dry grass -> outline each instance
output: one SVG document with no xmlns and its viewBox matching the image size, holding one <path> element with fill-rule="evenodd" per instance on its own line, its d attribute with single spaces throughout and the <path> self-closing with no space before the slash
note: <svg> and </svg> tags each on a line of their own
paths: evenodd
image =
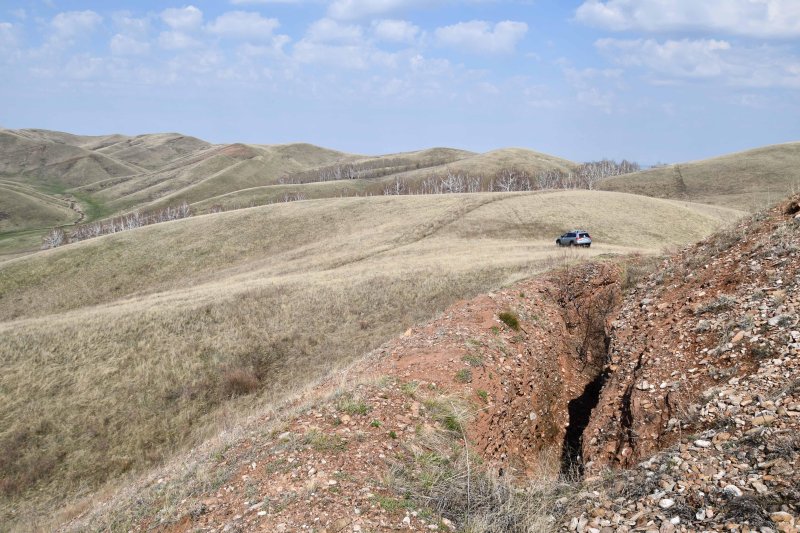
<svg viewBox="0 0 800 533">
<path fill-rule="evenodd" d="M 564 479 L 559 476 L 559 450 L 544 451 L 538 458 L 538 462 L 523 482 L 485 462 L 468 449 L 465 432 L 474 414 L 475 407 L 462 398 L 429 392 L 417 395 L 438 421 L 438 427 L 419 432 L 414 440 L 406 443 L 404 458 L 396 463 L 389 477 L 390 486 L 397 493 L 403 495 L 415 506 L 429 510 L 436 517 L 445 518 L 453 522 L 459 531 L 474 533 L 494 533 L 542 531 L 556 530 L 562 513 L 575 500 L 582 486 L 578 481 Z"/>
<path fill-rule="evenodd" d="M 65 497 L 100 486 L 107 479 L 145 468 L 214 432 L 220 417 L 278 401 L 335 366 L 352 360 L 413 324 L 424 321 L 458 299 L 495 288 L 559 264 L 602 254 L 657 251 L 666 244 L 696 240 L 722 223 L 702 211 L 663 201 L 613 193 L 577 192 L 453 195 L 437 197 L 393 197 L 300 202 L 186 219 L 91 240 L 0 264 L 0 405 L 0 474 L 3 479 L 0 521 L 7 521 L 15 509 L 35 513 L 58 506 Z M 557 250 L 551 238 L 571 226 L 589 227 L 596 241 L 592 249 L 569 253 Z M 717 210 L 722 219 L 737 213 Z"/>
<path fill-rule="evenodd" d="M 605 190 L 622 191 L 656 197 L 681 199 L 751 211 L 757 211 L 783 198 L 792 191 L 800 190 L 800 142 L 775 145 L 709 159 L 652 169 L 633 174 L 610 178 L 600 184 L 600 188 Z"/>
</svg>

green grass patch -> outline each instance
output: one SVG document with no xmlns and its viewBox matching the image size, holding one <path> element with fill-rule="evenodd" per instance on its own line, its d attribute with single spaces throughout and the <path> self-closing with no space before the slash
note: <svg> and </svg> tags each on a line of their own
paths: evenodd
<svg viewBox="0 0 800 533">
<path fill-rule="evenodd" d="M 461 383 L 470 383 L 473 379 L 471 370 L 467 368 L 458 371 L 455 375 L 455 380 Z"/>
<path fill-rule="evenodd" d="M 404 382 L 400 387 L 401 391 L 408 396 L 412 396 L 412 398 L 419 387 L 419 383 L 416 381 Z"/>
<path fill-rule="evenodd" d="M 338 402 L 338 409 L 350 415 L 366 415 L 373 409 L 363 400 L 350 397 L 346 397 Z"/>
<path fill-rule="evenodd" d="M 388 496 L 378 495 L 375 498 L 376 503 L 383 509 L 389 512 L 405 509 L 411 509 L 415 506 L 412 501 L 406 498 L 401 499 Z"/>
<path fill-rule="evenodd" d="M 347 449 L 347 441 L 339 436 L 326 434 L 315 430 L 313 430 L 306 434 L 304 441 L 309 446 L 318 451 L 333 452 L 341 452 Z"/>
<path fill-rule="evenodd" d="M 520 327 L 519 318 L 517 314 L 511 311 L 507 311 L 499 313 L 498 317 L 502 322 L 515 331 L 519 331 Z"/>
<path fill-rule="evenodd" d="M 483 366 L 483 358 L 481 355 L 473 353 L 462 356 L 462 360 L 468 364 L 472 367 L 479 367 Z"/>
</svg>

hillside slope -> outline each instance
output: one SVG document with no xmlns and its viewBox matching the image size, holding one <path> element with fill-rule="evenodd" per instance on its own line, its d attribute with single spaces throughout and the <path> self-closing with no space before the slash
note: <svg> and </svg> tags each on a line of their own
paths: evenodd
<svg viewBox="0 0 800 533">
<path fill-rule="evenodd" d="M 52 505 L 81 486 L 96 486 L 108 479 L 158 462 L 175 450 L 209 434 L 223 413 L 279 400 L 336 365 L 350 361 L 413 324 L 425 320 L 455 301 L 561 264 L 604 254 L 650 252 L 703 237 L 740 212 L 615 193 L 584 191 L 560 192 L 349 198 L 290 203 L 196 217 L 106 236 L 8 261 L 0 265 L 0 399 L 6 407 L 0 418 L 0 443 L 10 460 L 0 464 L 4 480 L 3 515 Z M 558 251 L 551 239 L 563 229 L 576 225 L 597 228 L 595 245 L 587 251 Z"/>
<path fill-rule="evenodd" d="M 800 336 L 797 310 L 800 303 L 800 264 L 793 259 L 800 247 L 800 196 L 749 219 L 663 260 L 648 277 L 638 262 L 585 264 L 452 305 L 440 317 L 389 342 L 352 367 L 291 403 L 265 412 L 172 465 L 157 470 L 65 527 L 66 532 L 104 523 L 135 531 L 157 526 L 169 531 L 220 530 L 351 530 L 588 531 L 605 528 L 614 531 L 795 531 L 800 509 L 800 439 Z M 577 466 L 589 474 L 583 481 L 563 477 Z M 629 471 L 604 471 L 606 465 L 629 466 Z"/>
<path fill-rule="evenodd" d="M 609 178 L 599 184 L 599 189 L 625 192 L 663 198 L 674 198 L 750 211 L 757 211 L 800 189 L 800 142 L 796 142 L 764 147 L 705 160 L 666 166 L 647 170 L 637 173 Z"/>
</svg>

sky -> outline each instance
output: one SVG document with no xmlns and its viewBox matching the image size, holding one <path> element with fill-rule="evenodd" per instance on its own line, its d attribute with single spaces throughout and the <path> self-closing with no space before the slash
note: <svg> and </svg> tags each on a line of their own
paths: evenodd
<svg viewBox="0 0 800 533">
<path fill-rule="evenodd" d="M 0 0 L 0 126 L 7 128 L 44 128 L 83 134 L 179 132 L 214 142 L 286 143 L 305 142 L 354 153 L 379 154 L 446 145 L 481 152 L 502 147 L 524 147 L 578 161 L 623 157 L 646 165 L 693 160 L 769 144 L 800 140 L 800 0 L 240 0 L 183 2 L 139 0 Z"/>
</svg>

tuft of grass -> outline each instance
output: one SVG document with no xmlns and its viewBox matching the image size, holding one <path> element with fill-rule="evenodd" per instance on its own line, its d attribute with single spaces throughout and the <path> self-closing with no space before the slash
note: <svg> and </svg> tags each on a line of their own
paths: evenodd
<svg viewBox="0 0 800 533">
<path fill-rule="evenodd" d="M 477 396 L 484 402 L 488 402 L 488 396 L 489 396 L 487 391 L 482 389 L 478 389 L 476 392 Z"/>
<path fill-rule="evenodd" d="M 722 294 L 715 299 L 699 307 L 695 314 L 699 315 L 711 312 L 719 312 L 728 309 L 733 306 L 736 302 L 735 298 L 728 295 Z"/>
<path fill-rule="evenodd" d="M 382 509 L 391 512 L 404 509 L 414 509 L 414 504 L 411 500 L 404 498 L 400 499 L 382 495 L 378 495 L 373 498 Z"/>
<path fill-rule="evenodd" d="M 340 411 L 344 412 L 350 415 L 366 415 L 372 410 L 371 406 L 361 399 L 354 398 L 349 396 L 345 396 L 338 402 L 337 407 Z"/>
<path fill-rule="evenodd" d="M 419 387 L 419 382 L 415 381 L 404 382 L 400 387 L 401 391 L 408 396 L 413 397 Z"/>
<path fill-rule="evenodd" d="M 506 311 L 499 313 L 498 317 L 502 322 L 515 331 L 519 331 L 520 327 L 519 318 L 517 314 L 511 311 Z"/>
<path fill-rule="evenodd" d="M 370 426 L 376 428 L 380 428 L 382 424 L 380 420 L 375 419 L 370 422 Z"/>
<path fill-rule="evenodd" d="M 461 360 L 468 364 L 472 367 L 479 367 L 483 366 L 483 358 L 481 355 L 474 353 L 470 353 L 463 356 Z"/>
<path fill-rule="evenodd" d="M 325 452 L 341 452 L 347 449 L 347 440 L 337 435 L 330 435 L 316 430 L 312 430 L 305 435 L 303 442 L 315 450 Z"/>
<path fill-rule="evenodd" d="M 472 382 L 472 373 L 470 369 L 465 368 L 458 371 L 455 375 L 455 381 L 462 383 L 468 383 Z"/>
<path fill-rule="evenodd" d="M 224 396 L 231 397 L 241 396 L 255 392 L 260 388 L 260 381 L 252 369 L 243 368 L 227 369 L 222 376 L 222 392 Z"/>
</svg>

